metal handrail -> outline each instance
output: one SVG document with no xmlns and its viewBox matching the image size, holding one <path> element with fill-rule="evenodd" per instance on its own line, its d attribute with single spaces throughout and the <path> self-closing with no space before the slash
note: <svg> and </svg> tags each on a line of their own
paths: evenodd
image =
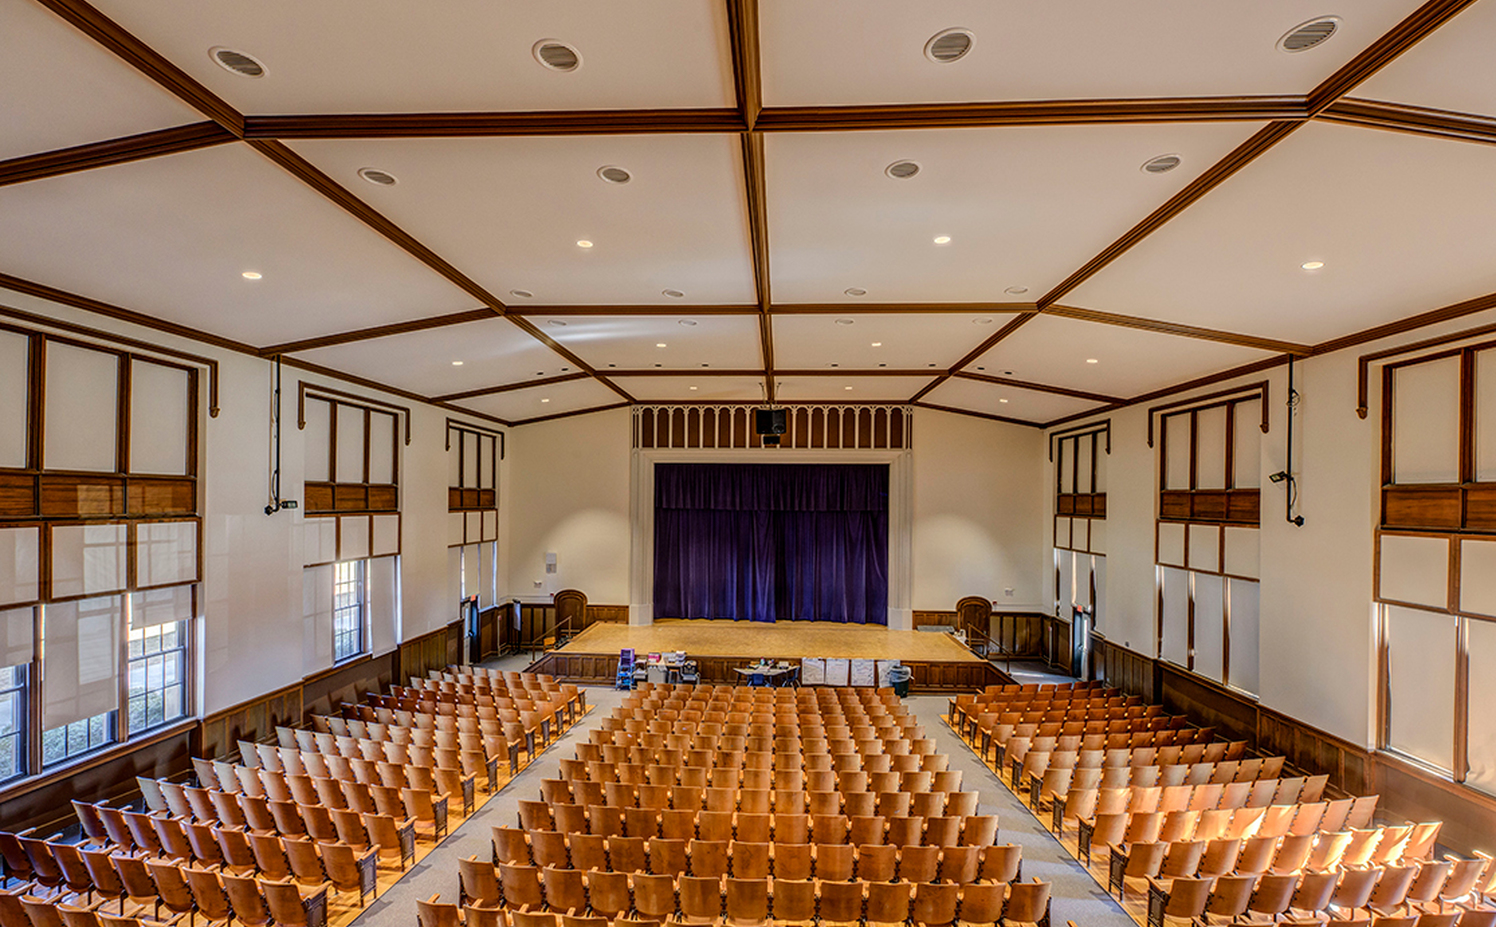
<svg viewBox="0 0 1496 927">
<path fill-rule="evenodd" d="M 984 657 L 990 659 L 994 651 L 1004 659 L 1005 671 L 1011 675 L 1011 659 L 1013 655 L 1001 642 L 987 633 L 971 627 L 962 629 L 968 636 L 975 639 L 982 644 Z"/>
</svg>

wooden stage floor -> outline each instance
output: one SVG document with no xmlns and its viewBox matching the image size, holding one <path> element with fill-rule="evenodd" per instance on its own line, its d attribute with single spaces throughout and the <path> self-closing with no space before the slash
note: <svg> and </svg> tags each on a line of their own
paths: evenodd
<svg viewBox="0 0 1496 927">
<path fill-rule="evenodd" d="M 892 659 L 949 663 L 985 661 L 945 633 L 889 630 L 885 627 L 802 621 L 767 623 L 744 621 L 665 619 L 648 626 L 635 627 L 620 623 L 594 623 L 560 649 L 558 653 L 616 653 L 630 646 L 640 653 L 683 651 L 692 656 L 770 656 L 778 659 L 811 657 L 834 658 Z"/>
</svg>

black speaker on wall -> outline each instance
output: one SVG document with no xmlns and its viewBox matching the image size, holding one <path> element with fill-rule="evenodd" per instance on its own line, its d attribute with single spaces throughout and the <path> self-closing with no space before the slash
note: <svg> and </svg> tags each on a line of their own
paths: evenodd
<svg viewBox="0 0 1496 927">
<path fill-rule="evenodd" d="M 787 411 L 782 408 L 777 409 L 756 409 L 754 418 L 755 424 L 755 434 L 760 435 L 784 435 L 787 431 Z"/>
</svg>

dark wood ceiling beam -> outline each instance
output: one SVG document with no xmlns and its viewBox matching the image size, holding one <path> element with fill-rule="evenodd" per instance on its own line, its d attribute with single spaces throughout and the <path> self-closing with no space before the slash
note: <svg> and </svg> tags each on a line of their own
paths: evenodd
<svg viewBox="0 0 1496 927">
<path fill-rule="evenodd" d="M 942 405 L 915 400 L 910 402 L 914 407 L 979 418 L 986 420 L 1028 427 L 1043 429 L 1047 426 L 1042 423 Z"/>
<path fill-rule="evenodd" d="M 1301 120 L 1308 117 L 1307 101 L 1303 96 L 1242 96 L 1162 99 L 1083 99 L 923 104 L 767 107 L 760 114 L 756 127 L 767 132 L 849 130 L 873 130 L 1092 124 L 1121 124 L 1185 122 Z"/>
<path fill-rule="evenodd" d="M 1001 377 L 962 371 L 958 371 L 950 375 L 954 378 L 963 379 L 995 385 L 1051 394 L 1090 401 L 1105 403 L 1116 403 L 1124 400 L 1120 397 L 1006 377 Z"/>
<path fill-rule="evenodd" d="M 248 142 L 268 158 L 358 219 L 391 242 L 472 296 L 495 313 L 504 314 L 505 306 L 499 299 L 401 228 L 279 141 L 259 139 Z"/>
<path fill-rule="evenodd" d="M 218 123 L 210 121 L 181 126 L 0 161 L 0 186 L 20 183 L 216 146 L 235 141 L 235 137 Z"/>
<path fill-rule="evenodd" d="M 729 108 L 685 108 L 681 109 L 361 114 L 281 115 L 245 116 L 245 138 L 289 139 L 426 138 L 620 135 L 739 132 L 746 128 L 739 111 Z"/>
<path fill-rule="evenodd" d="M 950 367 L 947 371 L 943 372 L 912 397 L 910 401 L 915 403 L 950 378 L 954 374 L 973 362 L 988 350 L 1008 337 L 1036 316 L 1038 312 L 1026 312 L 1019 314 Z"/>
<path fill-rule="evenodd" d="M 244 116 L 181 69 L 84 0 L 36 0 L 41 4 L 148 77 L 164 89 L 173 94 L 236 137 L 244 136 Z"/>
<path fill-rule="evenodd" d="M 1496 292 L 1466 300 L 1316 344 L 1311 353 L 1316 356 L 1326 354 L 1415 330 L 1427 326 L 1454 320 L 1496 308 Z"/>
<path fill-rule="evenodd" d="M 580 370 L 593 377 L 600 383 L 629 402 L 634 401 L 633 397 L 606 376 L 602 374 L 576 354 L 558 342 L 527 318 L 519 317 L 509 317 L 512 323 L 548 347 Z"/>
<path fill-rule="evenodd" d="M 1310 345 L 1187 325 L 1064 305 L 1052 305 L 1043 310 L 1043 314 L 1072 319 L 1148 331 L 1281 353 L 1307 356 L 1313 350 Z"/>
<path fill-rule="evenodd" d="M 728 19 L 733 60 L 734 88 L 737 106 L 744 128 L 750 131 L 754 129 L 762 109 L 761 63 L 758 6 L 757 0 L 727 0 Z"/>
<path fill-rule="evenodd" d="M 1475 0 L 1429 0 L 1318 85 L 1307 97 L 1309 116 L 1315 116 L 1347 95 L 1358 86 L 1475 2 Z"/>
<path fill-rule="evenodd" d="M 772 402 L 775 396 L 772 322 L 769 314 L 772 298 L 771 287 L 763 135 L 755 132 L 746 132 L 741 135 L 745 181 L 745 192 L 756 294 L 759 302 L 761 359 L 764 367 L 766 399 Z"/>
<path fill-rule="evenodd" d="M 490 320 L 495 318 L 494 312 L 486 307 L 471 310 L 315 337 L 260 348 L 258 354 L 268 357 L 328 347 L 477 321 Z"/>
<path fill-rule="evenodd" d="M 1281 354 L 1170 386 L 1150 391 L 1119 402 L 1069 415 L 1044 423 L 1043 427 L 1047 429 L 1063 425 L 1095 415 L 1105 414 L 1130 406 L 1228 381 L 1283 365 L 1289 361 L 1291 355 Z"/>
<path fill-rule="evenodd" d="M 620 402 L 611 404 L 536 417 L 517 421 L 510 423 L 511 427 L 518 427 L 563 419 L 588 414 L 630 407 L 634 403 L 628 402 Z"/>
<path fill-rule="evenodd" d="M 572 373 L 469 390 L 435 396 L 432 401 L 443 402 L 451 402 L 478 397 L 532 388 L 537 388 L 582 379 L 592 378 L 593 374 L 582 371 Z"/>
<path fill-rule="evenodd" d="M 475 416 L 497 424 L 509 426 L 511 422 L 489 414 L 455 406 L 440 400 L 332 368 L 291 357 L 281 357 L 281 363 L 285 366 L 295 368 L 351 383 L 360 386 L 467 415 Z"/>
<path fill-rule="evenodd" d="M 968 314 L 981 315 L 989 313 L 1013 313 L 1030 312 L 1036 309 L 1036 303 L 1000 302 L 972 302 L 968 303 L 954 302 L 926 303 L 909 302 L 905 303 L 879 303 L 779 304 L 770 306 L 770 314 L 781 315 L 812 314 L 830 314 L 841 315 L 917 313 Z"/>
<path fill-rule="evenodd" d="M 505 315 L 539 317 L 635 316 L 675 316 L 684 317 L 714 315 L 756 315 L 761 311 L 756 305 L 746 304 L 692 305 L 688 304 L 668 305 L 542 305 L 538 306 L 509 304 Z"/>
<path fill-rule="evenodd" d="M 1451 140 L 1496 144 L 1496 120 L 1491 117 L 1360 99 L 1345 99 L 1332 104 L 1319 114 L 1318 121 L 1399 132 Z"/>
</svg>

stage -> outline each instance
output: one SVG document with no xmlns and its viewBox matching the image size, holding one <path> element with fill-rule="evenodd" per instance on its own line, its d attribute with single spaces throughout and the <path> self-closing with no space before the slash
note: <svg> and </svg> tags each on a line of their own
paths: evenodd
<svg viewBox="0 0 1496 927">
<path fill-rule="evenodd" d="M 976 691 L 986 686 L 1011 682 L 1005 674 L 947 633 L 892 631 L 883 626 L 814 622 L 761 622 L 666 619 L 644 627 L 610 622 L 595 622 L 561 648 L 547 653 L 529 669 L 569 681 L 610 685 L 615 677 L 619 650 L 632 647 L 638 654 L 683 651 L 699 664 L 703 683 L 739 683 L 735 668 L 761 658 L 797 663 L 804 658 L 898 659 L 913 671 L 912 690 L 924 692 Z"/>
</svg>

